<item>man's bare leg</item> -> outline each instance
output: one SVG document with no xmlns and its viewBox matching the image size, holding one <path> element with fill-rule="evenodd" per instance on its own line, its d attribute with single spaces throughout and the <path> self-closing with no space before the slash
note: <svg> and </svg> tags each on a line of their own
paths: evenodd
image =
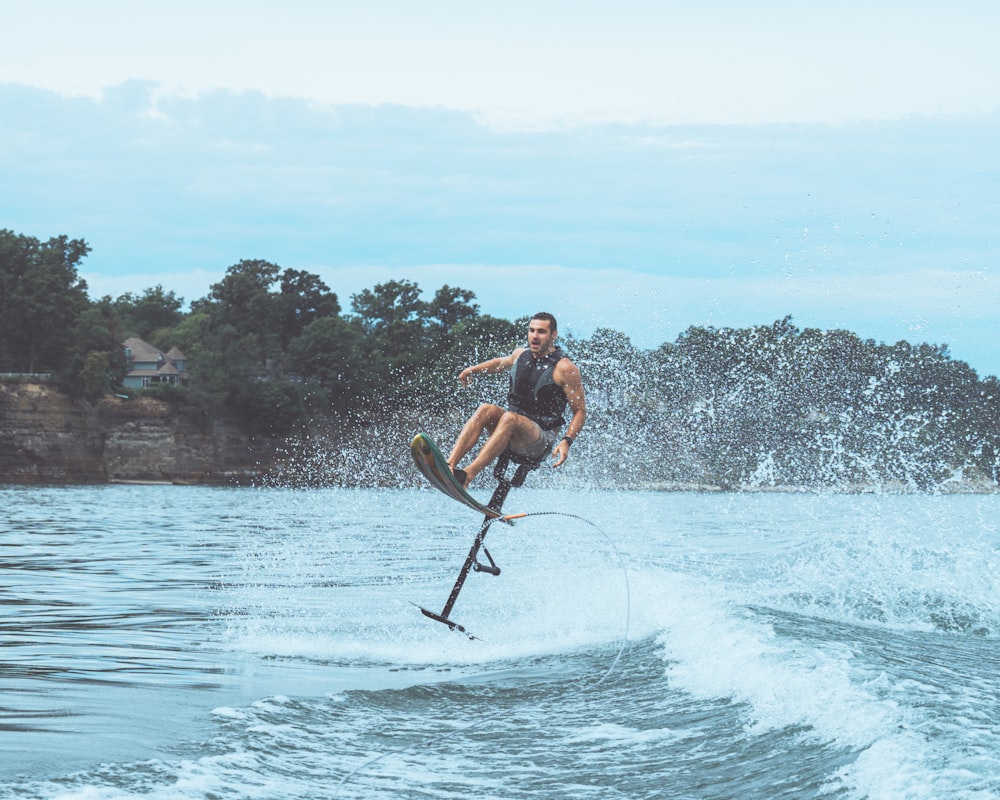
<svg viewBox="0 0 1000 800">
<path fill-rule="evenodd" d="M 470 464 L 464 468 L 466 475 L 465 487 L 469 485 L 473 479 L 477 475 L 497 458 L 511 444 L 516 448 L 525 447 L 537 441 L 541 434 L 539 426 L 531 420 L 519 414 L 501 410 L 501 415 L 495 422 L 486 442 Z M 449 458 L 449 466 L 454 466 Z"/>
<path fill-rule="evenodd" d="M 498 422 L 505 412 L 503 408 L 492 404 L 481 404 L 464 425 L 447 460 L 448 465 L 453 469 L 457 466 L 463 457 L 475 446 L 484 431 L 491 436 Z"/>
</svg>

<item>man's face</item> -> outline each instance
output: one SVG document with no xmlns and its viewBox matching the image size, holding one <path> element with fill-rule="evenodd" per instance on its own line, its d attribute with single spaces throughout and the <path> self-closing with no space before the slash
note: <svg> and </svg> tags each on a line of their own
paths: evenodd
<svg viewBox="0 0 1000 800">
<path fill-rule="evenodd" d="M 548 320 L 532 319 L 529 323 L 527 339 L 528 345 L 533 355 L 545 355 L 554 344 L 557 335 L 550 330 L 551 324 Z"/>
</svg>

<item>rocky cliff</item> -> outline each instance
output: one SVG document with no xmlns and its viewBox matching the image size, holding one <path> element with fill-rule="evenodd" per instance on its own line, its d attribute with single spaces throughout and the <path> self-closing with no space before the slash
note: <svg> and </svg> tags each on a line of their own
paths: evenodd
<svg viewBox="0 0 1000 800">
<path fill-rule="evenodd" d="M 200 424 L 180 415 L 167 403 L 149 398 L 124 399 L 108 397 L 95 404 L 72 400 L 46 383 L 0 382 L 0 482 L 30 482 L 49 483 L 126 481 L 200 483 L 248 483 L 269 470 L 274 460 L 275 442 L 249 437 L 231 422 L 219 421 Z"/>
</svg>

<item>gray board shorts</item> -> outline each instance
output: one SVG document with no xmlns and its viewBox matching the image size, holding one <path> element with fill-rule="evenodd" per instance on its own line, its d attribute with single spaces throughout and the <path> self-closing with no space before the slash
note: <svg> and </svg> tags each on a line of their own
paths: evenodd
<svg viewBox="0 0 1000 800">
<path fill-rule="evenodd" d="M 557 437 L 557 431 L 553 430 L 541 430 L 541 435 L 538 440 L 522 449 L 517 449 L 511 448 L 512 452 L 518 455 L 523 456 L 533 461 L 541 461 L 554 447 Z"/>
</svg>

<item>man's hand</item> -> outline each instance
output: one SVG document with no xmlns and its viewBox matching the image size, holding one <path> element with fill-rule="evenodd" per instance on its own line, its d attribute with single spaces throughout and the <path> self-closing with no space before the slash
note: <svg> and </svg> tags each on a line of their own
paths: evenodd
<svg viewBox="0 0 1000 800">
<path fill-rule="evenodd" d="M 555 447 L 552 452 L 553 460 L 554 458 L 553 468 L 561 466 L 566 460 L 568 456 L 570 446 L 570 442 L 563 438 Z"/>
</svg>

